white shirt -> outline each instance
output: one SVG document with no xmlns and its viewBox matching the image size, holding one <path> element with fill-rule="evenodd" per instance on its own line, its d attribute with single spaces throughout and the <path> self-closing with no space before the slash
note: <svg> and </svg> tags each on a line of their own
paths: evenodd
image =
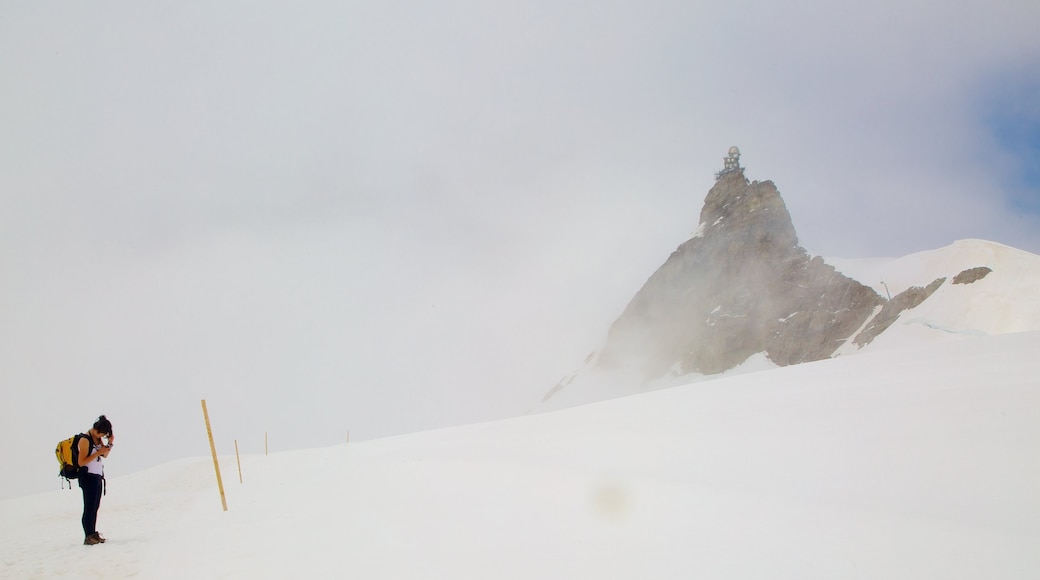
<svg viewBox="0 0 1040 580">
<path fill-rule="evenodd" d="M 95 460 L 88 462 L 86 466 L 87 472 L 94 475 L 103 476 L 103 467 L 102 456 L 98 455 Z M 94 453 L 99 447 L 93 444 L 93 443 L 88 436 L 89 448 L 88 455 Z"/>
</svg>

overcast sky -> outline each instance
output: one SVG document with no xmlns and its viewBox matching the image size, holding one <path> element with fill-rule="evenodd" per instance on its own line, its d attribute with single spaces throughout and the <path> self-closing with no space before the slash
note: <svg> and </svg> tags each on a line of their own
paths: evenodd
<svg viewBox="0 0 1040 580">
<path fill-rule="evenodd" d="M 895 257 L 969 238 L 989 239 L 1040 254 L 1040 4 L 1034 0 L 825 2 L 509 1 L 209 2 L 50 2 L 7 0 L 0 22 L 0 420 L 30 443 L 14 455 L 18 472 L 48 470 L 49 445 L 107 413 L 123 437 L 124 459 L 113 453 L 109 468 L 133 468 L 207 451 L 198 400 L 207 397 L 219 445 L 261 449 L 265 429 L 277 449 L 366 438 L 509 415 L 532 406 L 562 375 L 577 367 L 642 283 L 696 227 L 701 205 L 729 145 L 740 146 L 749 179 L 775 181 L 791 212 L 802 244 L 815 256 Z M 0 496 L 39 489 L 0 487 Z"/>
</svg>

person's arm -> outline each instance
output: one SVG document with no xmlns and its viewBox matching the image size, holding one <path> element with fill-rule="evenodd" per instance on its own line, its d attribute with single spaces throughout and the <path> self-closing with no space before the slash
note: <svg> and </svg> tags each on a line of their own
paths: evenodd
<svg viewBox="0 0 1040 580">
<path fill-rule="evenodd" d="M 96 459 L 97 457 L 107 455 L 107 448 L 101 446 L 92 454 L 89 453 L 90 446 L 86 438 L 82 438 L 79 443 L 78 456 L 79 460 L 78 465 L 82 467 L 88 465 L 86 464 Z"/>
</svg>

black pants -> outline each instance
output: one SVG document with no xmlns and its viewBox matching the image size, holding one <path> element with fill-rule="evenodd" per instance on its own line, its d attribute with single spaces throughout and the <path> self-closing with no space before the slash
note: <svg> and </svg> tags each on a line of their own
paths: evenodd
<svg viewBox="0 0 1040 580">
<path fill-rule="evenodd" d="M 85 535 L 88 536 L 97 532 L 96 527 L 97 515 L 100 505 L 103 489 L 103 477 L 91 474 L 84 474 L 79 477 L 78 481 L 83 494 L 84 505 L 82 519 L 82 525 Z"/>
</svg>

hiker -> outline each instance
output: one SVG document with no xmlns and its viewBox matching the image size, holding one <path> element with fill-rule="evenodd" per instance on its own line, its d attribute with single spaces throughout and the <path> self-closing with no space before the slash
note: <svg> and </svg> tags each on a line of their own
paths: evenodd
<svg viewBox="0 0 1040 580">
<path fill-rule="evenodd" d="M 82 519 L 82 525 L 85 535 L 84 545 L 95 545 L 106 541 L 96 530 L 97 514 L 104 489 L 104 477 L 102 457 L 108 457 L 114 440 L 111 422 L 102 414 L 87 433 L 88 438 L 81 438 L 77 447 L 78 464 L 83 472 L 78 479 L 83 495 L 84 505 Z M 104 443 L 103 438 L 107 439 L 107 444 Z"/>
</svg>

